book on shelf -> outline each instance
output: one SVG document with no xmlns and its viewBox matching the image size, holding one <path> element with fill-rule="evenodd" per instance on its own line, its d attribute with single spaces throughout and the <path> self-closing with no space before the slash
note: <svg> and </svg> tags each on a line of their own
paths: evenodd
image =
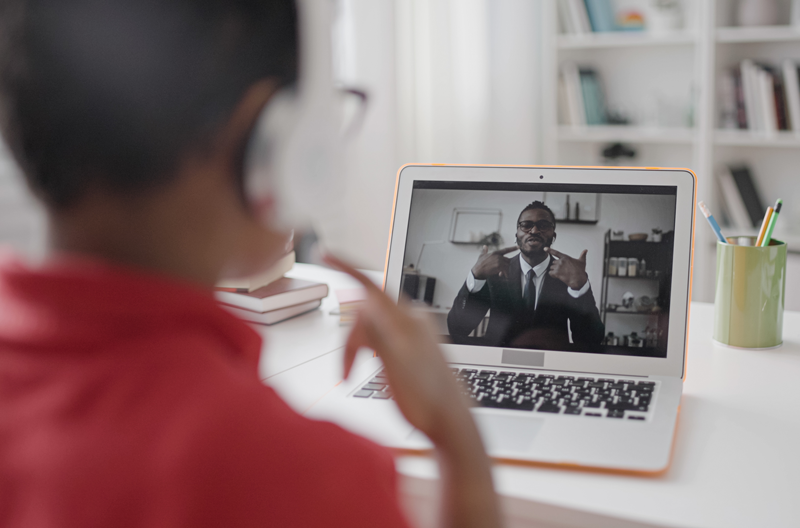
<svg viewBox="0 0 800 528">
<path fill-rule="evenodd" d="M 583 35 L 595 32 L 609 32 L 617 30 L 616 15 L 612 0 L 557 0 L 557 7 L 563 33 L 571 35 Z"/>
<path fill-rule="evenodd" d="M 263 287 L 283 277 L 294 266 L 296 257 L 294 251 L 290 251 L 270 268 L 263 272 L 251 277 L 236 279 L 226 279 L 218 282 L 215 288 L 216 290 L 237 293 L 254 291 L 259 288 Z"/>
<path fill-rule="evenodd" d="M 268 325 L 272 325 L 317 309 L 321 304 L 322 300 L 313 300 L 308 302 L 282 308 L 265 312 L 257 312 L 228 305 L 222 304 L 223 309 L 231 313 L 242 320 L 253 323 Z"/>
<path fill-rule="evenodd" d="M 783 60 L 782 69 L 784 80 L 784 93 L 786 98 L 788 117 L 789 115 L 789 124 L 792 130 L 796 132 L 800 132 L 800 83 L 799 78 L 800 72 L 797 63 L 789 59 Z"/>
<path fill-rule="evenodd" d="M 573 26 L 577 34 L 587 34 L 591 32 L 591 28 L 584 0 L 565 0 L 568 5 L 569 14 L 571 18 Z"/>
<path fill-rule="evenodd" d="M 800 90 L 798 86 L 798 63 L 789 59 L 785 60 L 779 68 L 745 59 L 737 67 L 724 72 L 719 84 L 720 110 L 720 128 L 730 129 L 734 128 L 771 133 L 792 130 L 800 133 Z"/>
<path fill-rule="evenodd" d="M 605 99 L 599 77 L 596 71 L 590 68 L 578 68 L 575 64 L 567 62 L 562 65 L 563 90 L 561 90 L 565 118 L 566 124 L 575 126 L 592 125 L 602 125 L 607 123 L 607 115 Z"/>
<path fill-rule="evenodd" d="M 225 291 L 216 291 L 215 296 L 218 302 L 254 312 L 263 313 L 322 299 L 328 295 L 328 284 L 314 282 L 298 279 L 283 277 L 265 286 L 250 292 L 237 293 Z"/>
<path fill-rule="evenodd" d="M 725 166 L 719 171 L 719 181 L 726 215 L 732 226 L 741 229 L 750 229 L 754 227 L 759 227 L 766 209 L 757 188 L 753 177 L 748 167 L 743 165 Z"/>
<path fill-rule="evenodd" d="M 567 119 L 567 124 L 575 126 L 581 126 L 586 125 L 586 115 L 581 85 L 580 71 L 575 63 L 567 62 L 562 65 L 562 76 L 565 88 L 564 90 Z"/>
<path fill-rule="evenodd" d="M 600 84 L 598 75 L 593 69 L 583 68 L 579 70 L 586 117 L 586 123 L 589 125 L 602 125 L 607 123 L 605 99 Z"/>
<path fill-rule="evenodd" d="M 616 15 L 611 0 L 584 0 L 585 5 L 591 26 L 593 32 L 610 32 L 616 30 Z"/>
</svg>

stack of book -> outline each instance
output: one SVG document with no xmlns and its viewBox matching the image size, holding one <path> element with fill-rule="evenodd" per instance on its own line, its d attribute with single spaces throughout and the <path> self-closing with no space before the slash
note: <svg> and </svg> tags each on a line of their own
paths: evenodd
<svg viewBox="0 0 800 528">
<path fill-rule="evenodd" d="M 722 193 L 722 208 L 726 222 L 732 227 L 748 231 L 759 227 L 762 221 L 765 209 L 764 204 L 749 168 L 743 165 L 724 166 L 719 173 L 719 182 Z"/>
<path fill-rule="evenodd" d="M 325 284 L 290 278 L 283 276 L 293 267 L 295 260 L 295 252 L 290 252 L 266 272 L 254 277 L 220 282 L 215 289 L 215 296 L 223 308 L 245 321 L 267 325 L 271 325 L 301 314 L 317 309 L 328 294 L 328 286 Z"/>
<path fill-rule="evenodd" d="M 366 291 L 362 288 L 356 288 L 354 289 L 344 289 L 335 291 L 339 304 L 340 324 L 344 325 L 354 323 L 357 317 L 359 311 L 363 305 L 366 299 Z"/>
<path fill-rule="evenodd" d="M 582 35 L 594 32 L 608 32 L 618 30 L 615 11 L 610 0 L 558 0 L 559 17 L 561 21 L 562 29 L 565 34 Z"/>
<path fill-rule="evenodd" d="M 562 120 L 565 124 L 576 126 L 591 125 L 603 125 L 608 123 L 606 102 L 597 71 L 590 68 L 580 68 L 572 62 L 562 64 L 559 85 Z"/>
<path fill-rule="evenodd" d="M 721 127 L 728 129 L 742 129 L 766 132 L 789 131 L 800 132 L 800 83 L 798 79 L 798 63 L 790 59 L 785 60 L 779 68 L 745 59 L 738 66 L 725 72 L 720 81 L 720 95 Z"/>
</svg>

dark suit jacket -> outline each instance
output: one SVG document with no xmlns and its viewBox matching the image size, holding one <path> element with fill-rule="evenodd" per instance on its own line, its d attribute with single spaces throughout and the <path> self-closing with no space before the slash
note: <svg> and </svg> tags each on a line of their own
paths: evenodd
<svg viewBox="0 0 800 528">
<path fill-rule="evenodd" d="M 489 277 L 481 290 L 471 294 L 465 283 L 460 290 L 448 315 L 448 329 L 454 342 L 513 347 L 599 352 L 604 335 L 604 328 L 591 289 L 577 299 L 571 296 L 565 283 L 549 275 L 549 266 L 542 283 L 536 310 L 532 314 L 526 309 L 522 295 L 522 275 L 519 257 L 510 258 L 508 277 Z M 476 340 L 467 337 L 478 325 L 489 310 L 491 311 L 485 337 Z M 568 322 L 569 319 L 574 343 L 569 343 Z"/>
</svg>

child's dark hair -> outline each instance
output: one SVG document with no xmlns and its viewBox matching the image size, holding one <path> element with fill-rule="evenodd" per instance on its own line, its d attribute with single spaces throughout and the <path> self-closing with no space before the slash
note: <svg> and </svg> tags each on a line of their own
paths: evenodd
<svg viewBox="0 0 800 528">
<path fill-rule="evenodd" d="M 166 180 L 185 148 L 203 143 L 228 117 L 249 86 L 262 79 L 271 78 L 282 84 L 296 80 L 298 63 L 298 35 L 296 7 L 293 0 L 0 0 L 0 117 L 3 136 L 23 170 L 32 190 L 51 207 L 64 208 L 75 202 L 89 186 L 98 185 L 119 193 L 146 189 Z"/>
</svg>

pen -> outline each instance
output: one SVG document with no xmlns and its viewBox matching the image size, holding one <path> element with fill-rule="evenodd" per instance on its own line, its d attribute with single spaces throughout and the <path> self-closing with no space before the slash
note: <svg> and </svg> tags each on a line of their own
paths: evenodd
<svg viewBox="0 0 800 528">
<path fill-rule="evenodd" d="M 766 212 L 760 229 L 759 229 L 756 241 L 755 246 L 760 246 L 763 241 L 769 222 L 774 210 L 772 206 L 768 207 Z"/>
<path fill-rule="evenodd" d="M 720 242 L 727 243 L 727 241 L 723 235 L 720 228 L 718 224 L 712 215 L 703 201 L 698 202 L 698 206 L 703 214 L 706 218 L 717 237 Z"/>
<path fill-rule="evenodd" d="M 774 209 L 769 221 L 761 247 L 765 247 L 768 246 L 771 240 L 773 230 L 783 203 L 781 199 L 778 199 L 775 204 Z"/>
</svg>

